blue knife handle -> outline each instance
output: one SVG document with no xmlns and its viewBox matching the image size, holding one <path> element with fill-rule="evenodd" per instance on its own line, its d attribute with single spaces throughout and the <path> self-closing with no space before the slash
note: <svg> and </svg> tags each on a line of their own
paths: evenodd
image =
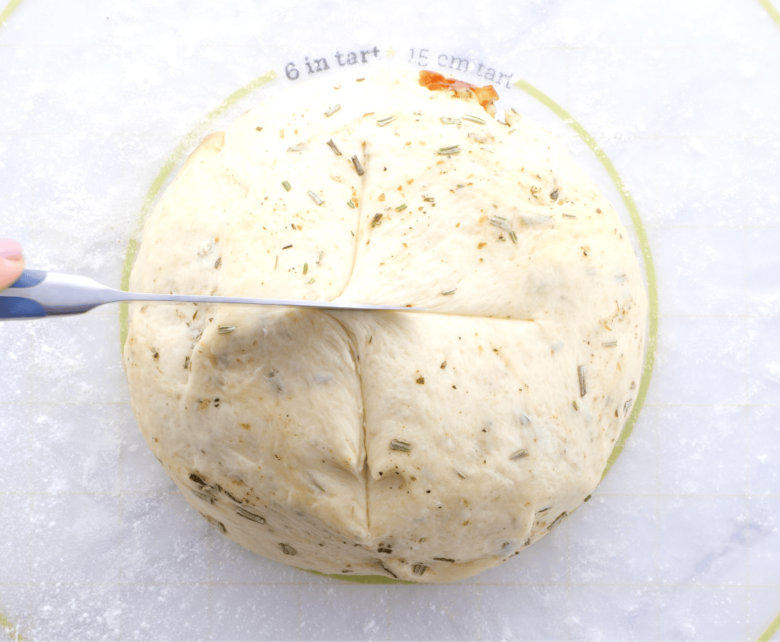
<svg viewBox="0 0 780 642">
<path fill-rule="evenodd" d="M 30 319 L 46 317 L 48 313 L 40 303 L 32 299 L 19 296 L 13 296 L 15 290 L 19 291 L 36 286 L 45 280 L 47 273 L 44 271 L 27 269 L 23 271 L 19 279 L 0 295 L 0 320 L 23 319 Z"/>
<path fill-rule="evenodd" d="M 23 271 L 21 276 L 15 283 L 10 286 L 10 288 L 28 288 L 40 284 L 46 278 L 46 271 L 28 269 Z"/>
<path fill-rule="evenodd" d="M 0 298 L 0 320 L 7 319 L 41 318 L 47 316 L 45 309 L 36 301 L 29 299 L 5 296 Z"/>
</svg>

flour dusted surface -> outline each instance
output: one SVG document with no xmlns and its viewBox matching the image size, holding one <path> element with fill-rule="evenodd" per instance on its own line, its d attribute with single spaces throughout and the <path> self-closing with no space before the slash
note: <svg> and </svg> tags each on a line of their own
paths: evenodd
<svg viewBox="0 0 780 642">
<path fill-rule="evenodd" d="M 326 573 L 387 576 L 421 582 L 444 582 L 466 577 L 511 558 L 563 521 L 594 489 L 637 392 L 642 361 L 647 305 L 637 259 L 612 207 L 551 135 L 511 111 L 499 124 L 474 100 L 423 88 L 412 73 L 380 71 L 362 81 L 345 77 L 337 88 L 323 81 L 293 88 L 245 114 L 224 133 L 209 137 L 188 162 L 148 220 L 130 285 L 132 290 L 413 305 L 433 311 L 427 314 L 324 312 L 237 306 L 134 305 L 125 355 L 134 411 L 148 444 L 189 501 L 214 526 L 240 544 L 272 559 Z"/>
</svg>

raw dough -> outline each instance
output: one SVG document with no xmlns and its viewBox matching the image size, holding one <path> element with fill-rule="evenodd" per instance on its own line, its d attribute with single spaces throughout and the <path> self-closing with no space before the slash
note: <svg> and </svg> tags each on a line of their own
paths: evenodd
<svg viewBox="0 0 780 642">
<path fill-rule="evenodd" d="M 192 506 L 229 538 L 264 556 L 290 565 L 331 574 L 381 575 L 419 582 L 444 582 L 464 578 L 508 560 L 562 522 L 595 488 L 637 393 L 643 356 L 647 302 L 637 258 L 612 206 L 550 133 L 510 110 L 504 124 L 491 118 L 475 100 L 423 88 L 414 73 L 384 70 L 364 79 L 327 79 L 291 88 L 241 116 L 224 134 L 213 134 L 194 152 L 147 222 L 130 285 L 136 291 L 267 297 L 412 305 L 435 313 L 340 313 L 238 306 L 134 305 L 124 356 L 136 416 L 147 443 Z M 361 177 L 350 158 L 355 155 L 365 171 Z"/>
</svg>

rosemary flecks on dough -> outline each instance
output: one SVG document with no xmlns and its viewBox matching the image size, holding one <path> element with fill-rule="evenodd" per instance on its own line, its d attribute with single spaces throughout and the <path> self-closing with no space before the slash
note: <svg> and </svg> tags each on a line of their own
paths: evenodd
<svg viewBox="0 0 780 642">
<path fill-rule="evenodd" d="M 377 120 L 377 124 L 378 126 L 383 127 L 392 122 L 395 120 L 395 116 L 390 116 L 385 118 Z"/>
<path fill-rule="evenodd" d="M 291 190 L 291 186 L 289 182 L 288 181 L 284 181 L 283 180 L 282 185 L 285 189 L 285 190 L 289 192 Z"/>
<path fill-rule="evenodd" d="M 574 215 L 565 213 L 561 215 L 566 218 L 574 219 L 578 218 Z"/>
<path fill-rule="evenodd" d="M 336 104 L 328 109 L 324 114 L 326 117 L 330 117 L 341 109 L 341 105 L 340 104 Z"/>
<path fill-rule="evenodd" d="M 283 247 L 282 250 L 284 250 L 292 248 L 294 246 L 291 244 L 288 245 Z"/>
<path fill-rule="evenodd" d="M 279 544 L 284 554 L 292 556 L 296 555 L 296 551 L 293 547 L 283 543 Z"/>
<path fill-rule="evenodd" d="M 511 230 L 509 232 L 510 240 L 511 238 L 512 242 L 516 244 L 517 242 L 517 236 L 515 232 Z"/>
<path fill-rule="evenodd" d="M 315 279 L 317 278 L 313 277 L 305 284 L 312 284 L 317 280 Z"/>
<path fill-rule="evenodd" d="M 460 472 L 461 471 L 456 470 L 457 475 L 462 479 L 466 479 L 466 476 Z"/>
<path fill-rule="evenodd" d="M 402 441 L 397 439 L 392 439 L 390 445 L 390 449 L 403 452 L 409 452 L 411 448 L 410 443 Z"/>
<path fill-rule="evenodd" d="M 422 576 L 428 568 L 426 565 L 420 563 L 413 565 L 413 572 L 418 575 Z"/>
<path fill-rule="evenodd" d="M 299 143 L 297 144 L 292 146 L 287 149 L 288 152 L 298 152 L 304 149 L 307 146 L 303 143 Z"/>
<path fill-rule="evenodd" d="M 575 411 L 579 411 L 579 408 L 577 403 L 576 400 L 571 402 Z"/>
<path fill-rule="evenodd" d="M 558 199 L 559 194 L 559 190 L 555 189 L 557 190 L 553 191 L 550 195 L 550 198 L 554 201 Z"/>
<path fill-rule="evenodd" d="M 567 512 L 562 512 L 547 528 L 548 532 L 549 531 L 551 530 L 561 522 L 568 514 Z"/>
<path fill-rule="evenodd" d="M 383 213 L 376 213 L 374 217 L 371 224 L 371 227 L 375 227 L 381 225 L 381 221 L 383 217 Z"/>
<path fill-rule="evenodd" d="M 426 196 L 424 194 L 423 199 L 424 201 L 433 203 L 434 201 L 434 197 Z"/>
<path fill-rule="evenodd" d="M 460 126 L 461 122 L 461 120 L 456 118 L 446 117 L 442 116 L 440 119 L 443 124 L 454 124 Z"/>
<path fill-rule="evenodd" d="M 225 326 L 218 326 L 218 334 L 227 334 L 231 333 L 235 331 L 235 326 L 223 325 Z"/>
<path fill-rule="evenodd" d="M 454 145 L 446 147 L 440 148 L 436 153 L 440 155 L 450 155 L 457 154 L 461 152 L 459 145 Z"/>
<path fill-rule="evenodd" d="M 352 199 L 350 199 L 347 203 L 347 204 L 350 208 L 355 209 L 356 207 Z"/>
<path fill-rule="evenodd" d="M 581 397 L 583 397 L 587 394 L 586 381 L 585 366 L 583 365 L 577 367 L 580 392 Z"/>
<path fill-rule="evenodd" d="M 407 209 L 407 205 L 405 204 L 401 204 L 401 205 L 395 208 L 395 210 L 399 212 L 404 210 Z"/>
<path fill-rule="evenodd" d="M 358 175 L 361 176 L 364 174 L 364 170 L 361 165 L 356 155 L 351 156 L 351 160 L 353 164 Z"/>
<path fill-rule="evenodd" d="M 340 156 L 342 155 L 340 151 L 332 139 L 330 139 L 327 143 L 328 145 L 336 155 Z"/>
<path fill-rule="evenodd" d="M 509 458 L 511 460 L 515 460 L 524 458 L 529 456 L 529 454 L 526 450 L 522 449 L 513 453 Z"/>
<path fill-rule="evenodd" d="M 192 489 L 192 493 L 197 497 L 204 501 L 209 502 L 207 503 L 212 504 L 214 503 L 214 499 L 210 496 L 206 494 L 199 491 L 193 490 Z"/>
<path fill-rule="evenodd" d="M 236 514 L 254 522 L 262 524 L 266 524 L 266 520 L 263 517 L 250 512 L 241 507 L 236 507 Z"/>
<path fill-rule="evenodd" d="M 463 119 L 469 121 L 479 124 L 483 125 L 487 123 L 486 122 L 485 120 L 479 117 L 467 114 L 463 116 Z"/>
<path fill-rule="evenodd" d="M 308 263 L 304 263 L 303 270 L 303 275 L 306 275 L 308 271 Z"/>
<path fill-rule="evenodd" d="M 437 561 L 441 561 L 451 563 L 455 563 L 455 561 L 454 559 L 439 557 L 434 557 L 433 559 Z"/>
<path fill-rule="evenodd" d="M 324 201 L 324 200 L 312 190 L 308 190 L 307 193 L 318 206 L 325 202 Z"/>
<path fill-rule="evenodd" d="M 617 340 L 611 340 L 613 341 L 603 342 L 602 345 L 604 347 L 616 347 L 617 345 Z"/>
<path fill-rule="evenodd" d="M 506 231 L 512 231 L 512 226 L 506 218 L 498 216 L 492 216 L 489 221 L 490 224 Z"/>
<path fill-rule="evenodd" d="M 457 288 L 453 288 L 453 289 L 448 291 L 442 292 L 441 293 L 442 296 L 449 296 L 454 294 Z"/>
</svg>

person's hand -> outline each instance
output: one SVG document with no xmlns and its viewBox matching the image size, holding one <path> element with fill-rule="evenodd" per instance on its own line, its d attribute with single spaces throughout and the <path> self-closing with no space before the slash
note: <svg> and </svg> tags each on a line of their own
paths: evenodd
<svg viewBox="0 0 780 642">
<path fill-rule="evenodd" d="M 0 239 L 0 291 L 11 285 L 18 280 L 23 270 L 22 246 L 16 241 L 9 239 Z"/>
</svg>

